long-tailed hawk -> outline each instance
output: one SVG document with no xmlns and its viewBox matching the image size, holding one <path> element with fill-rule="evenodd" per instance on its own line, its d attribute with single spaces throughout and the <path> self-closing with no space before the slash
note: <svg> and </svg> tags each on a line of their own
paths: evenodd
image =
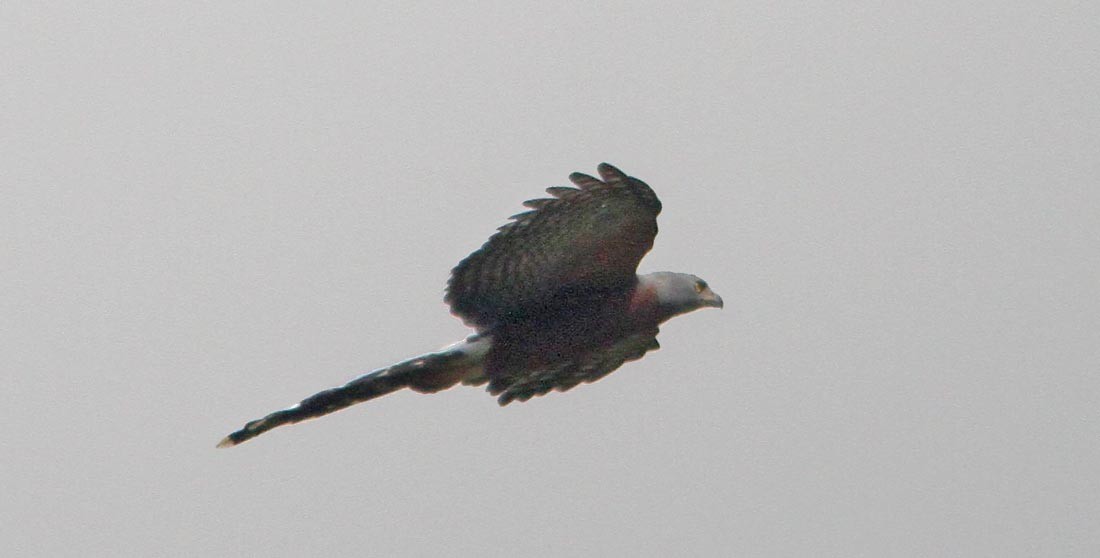
<svg viewBox="0 0 1100 558">
<path fill-rule="evenodd" d="M 477 331 L 462 342 L 363 375 L 342 386 L 317 393 L 295 405 L 250 422 L 222 440 L 218 447 L 234 446 L 279 426 L 317 417 L 405 388 L 429 394 L 458 385 L 487 385 L 501 405 L 597 380 L 658 346 L 658 325 L 674 316 L 703 307 L 723 307 L 722 299 L 702 280 L 691 274 L 664 272 L 636 275 L 637 264 L 654 243 L 661 203 L 648 185 L 605 163 L 598 166 L 599 179 L 579 172 L 569 175 L 574 187 L 548 187 L 551 197 L 523 202 L 530 210 L 514 216 L 480 248 L 453 268 L 445 298 L 453 313 Z"/>
</svg>

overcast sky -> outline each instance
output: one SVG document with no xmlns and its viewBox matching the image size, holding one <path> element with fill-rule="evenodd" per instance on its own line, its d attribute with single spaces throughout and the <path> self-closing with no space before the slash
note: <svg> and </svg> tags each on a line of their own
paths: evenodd
<svg viewBox="0 0 1100 558">
<path fill-rule="evenodd" d="M 520 7 L 512 3 L 331 4 L 272 2 L 103 6 L 7 2 L 0 5 L 0 440 L 0 553 L 12 556 L 1100 556 L 1100 21 L 1098 2 L 753 2 L 669 4 L 561 2 Z M 665 204 L 656 245 L 640 269 L 695 272 L 725 298 L 725 309 L 696 312 L 665 324 L 659 350 L 594 384 L 503 408 L 479 388 L 458 388 L 431 396 L 405 392 L 268 434 L 228 451 L 214 443 L 245 422 L 371 369 L 445 345 L 469 333 L 441 301 L 449 270 L 532 197 L 605 160 L 650 183 Z"/>
</svg>

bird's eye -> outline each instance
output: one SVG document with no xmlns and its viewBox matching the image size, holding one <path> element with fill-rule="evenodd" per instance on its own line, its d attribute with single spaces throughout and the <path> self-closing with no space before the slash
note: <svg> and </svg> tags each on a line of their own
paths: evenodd
<svg viewBox="0 0 1100 558">
<path fill-rule="evenodd" d="M 694 287 L 697 294 L 701 294 L 707 287 L 707 285 L 705 281 L 700 280 L 695 282 Z"/>
</svg>

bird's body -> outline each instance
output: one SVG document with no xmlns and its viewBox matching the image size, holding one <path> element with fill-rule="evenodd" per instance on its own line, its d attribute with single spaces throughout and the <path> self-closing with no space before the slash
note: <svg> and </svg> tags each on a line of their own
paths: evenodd
<svg viewBox="0 0 1100 558">
<path fill-rule="evenodd" d="M 294 406 L 255 420 L 223 439 L 219 446 L 233 446 L 278 426 L 320 416 L 406 387 L 429 394 L 458 384 L 487 385 L 501 405 L 596 380 L 659 346 L 656 339 L 659 324 L 674 316 L 706 306 L 722 307 L 722 300 L 694 275 L 666 272 L 636 275 L 637 263 L 653 245 L 661 204 L 649 186 L 605 163 L 599 166 L 600 179 L 574 172 L 569 178 L 579 188 L 551 187 L 546 190 L 555 197 L 524 202 L 532 210 L 517 215 L 452 271 L 446 298 L 454 313 L 478 332 L 438 352 L 422 355 L 361 376 L 345 385 L 315 394 Z"/>
</svg>

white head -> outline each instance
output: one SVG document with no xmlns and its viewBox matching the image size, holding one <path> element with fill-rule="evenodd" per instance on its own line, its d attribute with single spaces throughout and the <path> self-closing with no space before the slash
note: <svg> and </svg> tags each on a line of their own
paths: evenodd
<svg viewBox="0 0 1100 558">
<path fill-rule="evenodd" d="M 692 274 L 669 272 L 656 272 L 639 276 L 640 287 L 653 290 L 656 295 L 659 320 L 662 322 L 674 316 L 686 313 L 704 307 L 723 308 L 722 298 L 711 290 L 705 281 Z"/>
</svg>

